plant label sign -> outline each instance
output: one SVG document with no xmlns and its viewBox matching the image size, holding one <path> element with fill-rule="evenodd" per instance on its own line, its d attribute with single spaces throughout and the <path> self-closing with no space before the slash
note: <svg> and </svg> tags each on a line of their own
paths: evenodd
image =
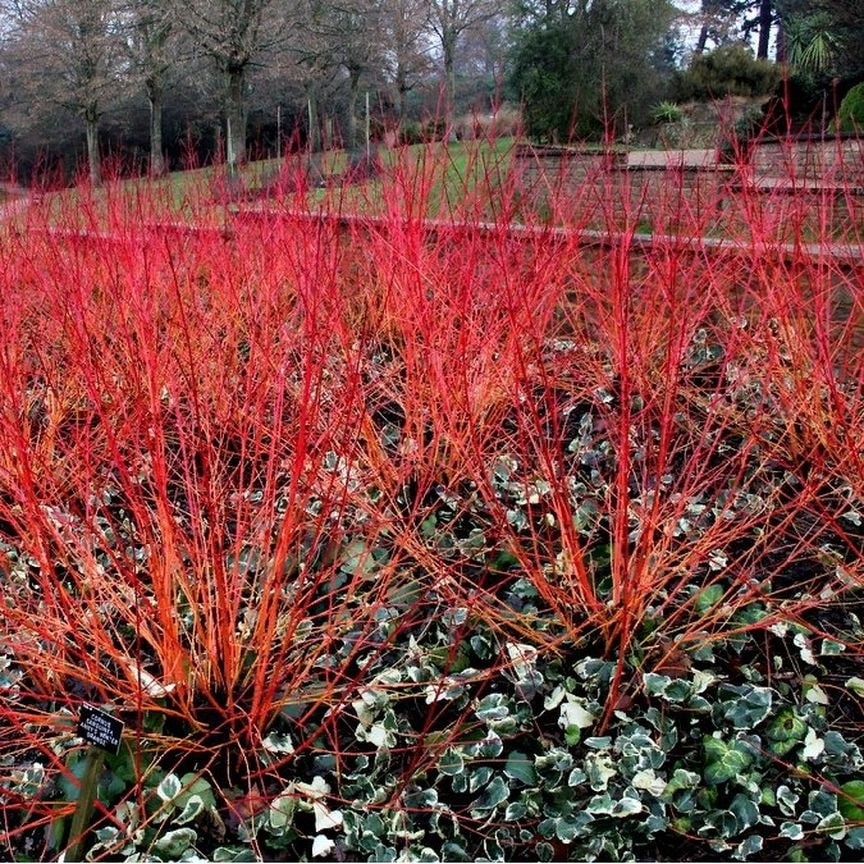
<svg viewBox="0 0 864 864">
<path fill-rule="evenodd" d="M 77 734 L 85 740 L 91 746 L 96 747 L 114 755 L 119 754 L 125 723 L 105 712 L 88 705 L 82 705 L 80 710 Z"/>
</svg>

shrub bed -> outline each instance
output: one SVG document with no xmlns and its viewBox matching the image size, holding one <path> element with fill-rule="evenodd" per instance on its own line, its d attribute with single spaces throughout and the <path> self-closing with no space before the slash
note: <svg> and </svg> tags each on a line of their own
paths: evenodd
<svg viewBox="0 0 864 864">
<path fill-rule="evenodd" d="M 662 244 L 636 260 L 625 245 L 590 255 L 574 236 L 510 233 L 507 189 L 498 189 L 499 231 L 425 230 L 426 168 L 405 164 L 382 179 L 386 227 L 291 221 L 173 237 L 147 228 L 140 200 L 80 201 L 68 218 L 111 233 L 70 240 L 43 232 L 36 208 L 28 231 L 3 236 L 0 355 L 0 785 L 5 851 L 11 859 L 55 858 L 80 840 L 90 860 L 671 860 L 693 858 L 840 859 L 864 847 L 864 761 L 861 756 L 862 374 L 856 276 L 825 259 L 747 254 L 734 261 Z M 85 702 L 125 721 L 124 745 L 97 776 L 94 814 L 84 837 L 69 836 L 88 753 L 74 723 Z M 480 182 L 464 195 L 458 214 L 470 220 L 490 205 Z"/>
</svg>

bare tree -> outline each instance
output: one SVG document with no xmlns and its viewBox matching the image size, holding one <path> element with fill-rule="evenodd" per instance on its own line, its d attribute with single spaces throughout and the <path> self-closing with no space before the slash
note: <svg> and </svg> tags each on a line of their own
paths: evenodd
<svg viewBox="0 0 864 864">
<path fill-rule="evenodd" d="M 700 11 L 690 16 L 692 21 L 699 24 L 699 34 L 693 51 L 694 55 L 701 55 L 706 51 L 709 41 L 715 45 L 719 45 L 733 38 L 732 31 L 735 25 L 735 9 L 725 0 L 702 0 Z"/>
<path fill-rule="evenodd" d="M 177 58 L 180 41 L 180 33 L 177 24 L 177 0 L 124 0 L 123 11 L 127 24 L 127 38 L 124 42 L 134 69 L 140 78 L 146 92 L 149 108 L 150 175 L 158 176 L 164 173 L 165 167 L 163 152 L 162 123 L 165 95 L 166 76 Z"/>
<path fill-rule="evenodd" d="M 498 12 L 499 4 L 492 0 L 429 0 L 430 8 L 430 27 L 440 45 L 444 79 L 444 118 L 449 126 L 451 118 L 456 89 L 456 60 L 460 39 L 465 32 L 487 20 Z"/>
<path fill-rule="evenodd" d="M 18 70 L 18 100 L 24 114 L 34 115 L 42 105 L 55 105 L 66 109 L 82 119 L 85 129 L 89 175 L 92 183 L 98 186 L 102 178 L 99 142 L 99 123 L 107 102 L 114 96 L 121 82 L 120 45 L 120 26 L 112 0 L 18 0 L 10 11 L 7 50 Z"/>
<path fill-rule="evenodd" d="M 383 0 L 310 0 L 303 9 L 302 26 L 293 46 L 293 50 L 299 61 L 310 72 L 318 72 L 309 95 L 310 115 L 317 96 L 321 79 L 335 73 L 340 77 L 345 93 L 345 109 L 343 113 L 342 135 L 344 145 L 350 152 L 360 149 L 360 141 L 357 111 L 362 84 L 375 77 L 383 66 Z"/>
<path fill-rule="evenodd" d="M 398 121 L 401 123 L 405 115 L 407 95 L 430 69 L 431 61 L 425 37 L 428 30 L 430 9 L 428 0 L 382 0 L 382 33 L 385 39 L 384 60 L 389 75 L 393 83 L 395 108 Z"/>
<path fill-rule="evenodd" d="M 182 0 L 178 5 L 179 15 L 198 50 L 214 62 L 224 81 L 224 107 L 228 128 L 228 155 L 232 164 L 246 161 L 247 93 L 250 71 L 254 63 L 272 43 L 278 39 L 284 23 L 283 10 L 272 0 Z"/>
</svg>

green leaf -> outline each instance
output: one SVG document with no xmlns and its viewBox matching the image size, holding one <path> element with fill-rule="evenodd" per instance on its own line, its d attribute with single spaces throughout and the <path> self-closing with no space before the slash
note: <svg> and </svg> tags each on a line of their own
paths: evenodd
<svg viewBox="0 0 864 864">
<path fill-rule="evenodd" d="M 536 780 L 536 775 L 533 763 L 533 759 L 523 752 L 517 751 L 513 751 L 508 757 L 504 770 L 505 775 L 512 780 L 517 780 L 527 786 L 533 785 Z"/>
<path fill-rule="evenodd" d="M 283 793 L 277 797 L 272 801 L 268 810 L 268 819 L 270 827 L 277 831 L 283 831 L 293 823 L 294 814 L 297 804 L 297 799 L 295 795 L 290 793 Z"/>
<path fill-rule="evenodd" d="M 838 810 L 848 822 L 864 822 L 864 780 L 854 780 L 845 783 L 839 787 L 841 794 L 838 801 Z"/>
<path fill-rule="evenodd" d="M 847 830 L 843 816 L 838 812 L 834 812 L 822 818 L 816 825 L 816 832 L 827 834 L 833 839 L 842 839 L 845 837 Z"/>
<path fill-rule="evenodd" d="M 444 861 L 458 861 L 465 862 L 473 860 L 463 846 L 456 842 L 450 841 L 442 845 L 441 850 L 442 857 Z M 377 857 L 370 860 L 379 860 Z"/>
<path fill-rule="evenodd" d="M 156 840 L 154 847 L 157 851 L 161 852 L 172 858 L 178 857 L 197 841 L 197 832 L 191 828 L 180 828 L 168 832 Z"/>
<path fill-rule="evenodd" d="M 165 802 L 173 802 L 175 798 L 179 795 L 182 789 L 182 781 L 174 774 L 169 772 L 162 780 L 156 788 L 156 794 Z"/>
<path fill-rule="evenodd" d="M 682 679 L 675 679 L 670 684 L 663 695 L 664 700 L 673 703 L 680 703 L 684 701 L 691 695 L 693 688 L 692 682 Z"/>
<path fill-rule="evenodd" d="M 668 782 L 663 794 L 663 798 L 670 798 L 676 791 L 693 789 L 697 788 L 701 782 L 701 778 L 699 774 L 680 768 L 676 768 L 673 772 Z"/>
<path fill-rule="evenodd" d="M 187 800 L 180 814 L 173 818 L 174 823 L 180 825 L 184 825 L 192 821 L 205 811 L 204 803 L 199 795 L 192 795 Z"/>
<path fill-rule="evenodd" d="M 759 835 L 750 835 L 736 847 L 733 857 L 737 860 L 743 860 L 762 851 L 763 845 L 763 838 Z"/>
<path fill-rule="evenodd" d="M 864 679 L 854 676 L 846 680 L 845 687 L 853 691 L 858 696 L 864 696 Z"/>
<path fill-rule="evenodd" d="M 344 573 L 348 573 L 361 578 L 368 576 L 376 568 L 376 563 L 367 546 L 363 540 L 357 538 L 342 550 L 342 560 L 339 569 Z"/>
<path fill-rule="evenodd" d="M 468 791 L 472 793 L 477 791 L 488 784 L 493 774 L 493 769 L 487 765 L 474 768 L 470 773 Z"/>
<path fill-rule="evenodd" d="M 206 809 L 216 809 L 216 799 L 210 783 L 202 777 L 190 772 L 186 774 L 181 778 L 182 790 L 174 802 L 177 807 L 183 808 L 192 796 L 198 796 Z"/>
<path fill-rule="evenodd" d="M 265 751 L 276 754 L 293 754 L 294 748 L 290 735 L 286 733 L 280 733 L 272 730 L 262 741 L 262 745 Z"/>
<path fill-rule="evenodd" d="M 702 615 L 707 613 L 722 600 L 724 594 L 724 590 L 722 586 L 718 584 L 713 584 L 701 590 L 695 597 L 694 604 L 697 614 Z"/>
<path fill-rule="evenodd" d="M 791 790 L 789 786 L 782 784 L 776 789 L 776 797 L 777 805 L 783 814 L 791 817 L 795 815 L 796 809 L 800 796 Z"/>
<path fill-rule="evenodd" d="M 766 729 L 766 736 L 770 742 L 769 748 L 774 753 L 781 756 L 787 753 L 806 737 L 808 727 L 806 722 L 799 718 L 794 708 L 786 708 L 775 717 Z"/>
<path fill-rule="evenodd" d="M 642 803 L 639 799 L 625 796 L 615 802 L 611 815 L 616 818 L 621 818 L 641 813 L 644 808 Z"/>
<path fill-rule="evenodd" d="M 227 847 L 218 847 L 213 852 L 213 858 L 214 864 L 230 864 L 230 862 L 253 862 L 257 860 L 255 854 L 251 849 L 246 847 L 229 846 Z"/>
<path fill-rule="evenodd" d="M 535 852 L 538 862 L 548 862 L 552 861 L 554 854 L 554 848 L 549 842 L 541 841 L 535 844 Z"/>
<path fill-rule="evenodd" d="M 843 653 L 846 647 L 845 645 L 826 638 L 823 640 L 820 652 L 821 656 L 828 656 L 837 655 Z"/>
<path fill-rule="evenodd" d="M 643 674 L 643 681 L 646 691 L 649 696 L 662 696 L 665 692 L 672 680 L 668 675 L 650 672 Z"/>
<path fill-rule="evenodd" d="M 585 812 L 592 815 L 610 815 L 614 805 L 612 798 L 607 791 L 602 794 L 592 796 L 584 806 Z"/>
<path fill-rule="evenodd" d="M 464 769 L 464 760 L 462 754 L 457 750 L 449 747 L 441 756 L 438 763 L 438 768 L 441 773 L 447 776 L 455 776 L 462 773 Z"/>
<path fill-rule="evenodd" d="M 528 809 L 526 805 L 520 802 L 512 802 L 507 805 L 504 817 L 504 822 L 517 821 L 525 817 L 528 811 Z"/>
<path fill-rule="evenodd" d="M 421 809 L 434 808 L 438 803 L 438 791 L 432 787 L 411 792 L 406 792 L 403 797 L 403 801 L 406 807 L 410 809 Z"/>
<path fill-rule="evenodd" d="M 753 757 L 748 751 L 742 748 L 739 742 L 729 745 L 725 741 L 707 735 L 703 740 L 705 755 L 705 767 L 704 778 L 707 783 L 715 785 L 728 781 L 738 775 L 752 763 Z"/>
<path fill-rule="evenodd" d="M 820 817 L 824 817 L 835 814 L 838 809 L 838 804 L 837 795 L 824 789 L 818 789 L 810 792 L 808 796 L 808 809 Z"/>
<path fill-rule="evenodd" d="M 503 778 L 499 775 L 495 775 L 480 797 L 473 802 L 471 806 L 472 811 L 489 811 L 493 810 L 508 799 L 510 794 L 510 790 Z"/>
<path fill-rule="evenodd" d="M 757 823 L 759 816 L 759 809 L 756 804 L 745 795 L 739 792 L 732 801 L 729 809 L 735 816 L 737 820 L 739 832 L 743 832 Z"/>
<path fill-rule="evenodd" d="M 475 709 L 475 715 L 482 721 L 488 723 L 501 720 L 507 717 L 510 713 L 510 701 L 505 694 L 498 693 L 494 693 L 486 696 L 478 703 Z"/>
<path fill-rule="evenodd" d="M 65 775 L 61 775 L 58 779 L 58 785 L 62 791 L 64 800 L 68 802 L 73 802 L 78 800 L 80 789 L 80 785 L 87 767 L 87 759 L 74 754 L 69 756 L 70 762 L 68 765 L 69 770 L 74 777 L 79 781 L 76 783 Z"/>
<path fill-rule="evenodd" d="M 585 772 L 577 767 L 572 769 L 568 777 L 567 782 L 568 787 L 575 787 L 584 784 L 588 778 Z"/>
<path fill-rule="evenodd" d="M 501 754 L 503 750 L 503 742 L 500 736 L 494 731 L 490 730 L 484 739 L 480 742 L 477 750 L 477 754 L 480 758 L 491 759 L 497 759 Z"/>
<path fill-rule="evenodd" d="M 859 850 L 864 849 L 864 827 L 857 827 L 850 829 L 845 839 L 845 843 L 850 849 Z"/>
<path fill-rule="evenodd" d="M 382 818 L 376 813 L 370 813 L 363 819 L 363 832 L 371 834 L 377 837 L 383 836 L 386 831 L 386 826 Z"/>
<path fill-rule="evenodd" d="M 555 820 L 555 832 L 556 836 L 562 843 L 569 844 L 579 835 L 581 826 L 576 822 L 562 817 Z"/>
<path fill-rule="evenodd" d="M 735 694 L 733 699 L 724 702 L 724 711 L 725 717 L 736 729 L 747 730 L 753 729 L 768 716 L 771 710 L 773 699 L 773 691 L 769 688 L 747 685 L 739 688 L 724 688 L 724 690 L 731 690 Z"/>
<path fill-rule="evenodd" d="M 603 791 L 608 787 L 608 781 L 618 773 L 615 761 L 609 756 L 603 753 L 588 753 L 584 761 L 584 769 L 591 789 L 598 792 Z"/>
</svg>

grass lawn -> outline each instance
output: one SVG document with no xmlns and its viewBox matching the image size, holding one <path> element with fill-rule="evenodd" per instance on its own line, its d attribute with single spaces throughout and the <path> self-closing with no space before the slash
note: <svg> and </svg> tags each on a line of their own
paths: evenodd
<svg viewBox="0 0 864 864">
<path fill-rule="evenodd" d="M 98 228 L 109 223 L 113 209 L 139 209 L 142 219 L 188 221 L 197 224 L 222 225 L 242 202 L 270 184 L 282 185 L 264 198 L 263 203 L 282 208 L 382 214 L 392 203 L 392 193 L 400 183 L 404 194 L 423 199 L 428 217 L 445 217 L 457 208 L 463 211 L 467 194 L 478 201 L 494 201 L 496 188 L 502 188 L 508 175 L 513 140 L 504 138 L 493 142 L 418 145 L 379 153 L 384 174 L 398 176 L 398 181 L 387 183 L 390 201 L 384 201 L 381 178 L 341 185 L 336 179 L 346 168 L 346 156 L 342 150 L 316 155 L 313 171 L 306 177 L 308 158 L 304 153 L 284 159 L 263 160 L 246 164 L 232 177 L 222 165 L 175 172 L 156 180 L 129 179 L 110 182 L 98 190 L 66 189 L 42 197 L 40 219 L 56 225 Z M 300 193 L 292 191 L 298 181 L 303 189 Z"/>
</svg>

